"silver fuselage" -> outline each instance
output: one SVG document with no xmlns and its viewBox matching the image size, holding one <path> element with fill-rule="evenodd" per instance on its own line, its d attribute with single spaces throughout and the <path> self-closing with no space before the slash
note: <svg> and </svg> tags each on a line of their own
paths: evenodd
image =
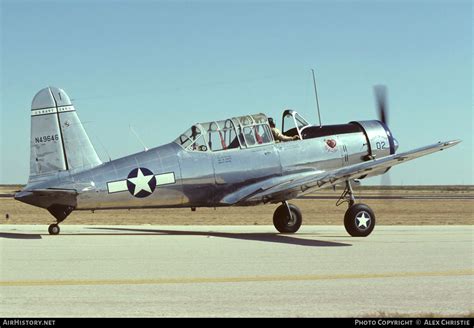
<svg viewBox="0 0 474 328">
<path fill-rule="evenodd" d="M 201 152 L 187 151 L 174 142 L 108 162 L 94 168 L 80 172 L 63 172 L 57 178 L 28 187 L 35 189 L 69 189 L 77 191 L 77 203 L 76 210 L 124 208 L 202 207 L 211 207 L 226 206 L 223 197 L 247 185 L 274 177 L 315 170 L 325 171 L 361 162 L 369 152 L 367 137 L 361 132 L 329 136 L 338 142 L 334 149 L 329 148 L 326 143 L 328 136 L 297 141 L 276 143 L 248 148 L 239 148 L 216 152 Z M 156 187 L 152 194 L 144 198 L 137 198 L 127 191 L 110 193 L 107 184 L 111 182 L 125 179 L 131 170 L 138 167 L 146 167 L 155 174 L 174 173 L 174 183 Z M 244 202 L 237 205 L 256 205 Z"/>
</svg>

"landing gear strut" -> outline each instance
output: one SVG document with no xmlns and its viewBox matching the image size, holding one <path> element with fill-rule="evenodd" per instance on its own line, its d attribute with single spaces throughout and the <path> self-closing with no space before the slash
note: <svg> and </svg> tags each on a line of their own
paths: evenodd
<svg viewBox="0 0 474 328">
<path fill-rule="evenodd" d="M 348 202 L 348 208 L 345 214 L 344 219 L 344 225 L 346 230 L 351 236 L 356 237 L 365 237 L 369 235 L 373 230 L 375 226 L 375 217 L 374 213 L 371 208 L 367 205 L 363 204 L 355 204 L 355 199 L 353 193 L 352 187 L 350 181 L 346 181 L 346 187 L 344 191 L 339 199 L 335 205 L 338 206 L 345 202 Z"/>
<path fill-rule="evenodd" d="M 290 204 L 285 201 L 285 202 L 276 209 L 273 216 L 273 222 L 275 227 L 279 232 L 284 233 L 295 233 L 300 227 L 302 223 L 302 216 L 301 212 L 297 206 Z"/>
<path fill-rule="evenodd" d="M 346 181 L 346 186 L 343 192 L 340 197 L 336 203 L 336 206 L 339 206 L 345 202 L 348 202 L 349 206 L 350 207 L 355 204 L 355 198 L 353 194 L 353 190 L 350 181 Z"/>
</svg>

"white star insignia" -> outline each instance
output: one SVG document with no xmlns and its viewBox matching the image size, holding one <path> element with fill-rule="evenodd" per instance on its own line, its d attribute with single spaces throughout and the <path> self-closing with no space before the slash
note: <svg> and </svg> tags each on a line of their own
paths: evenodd
<svg viewBox="0 0 474 328">
<path fill-rule="evenodd" d="M 359 223 L 358 224 L 358 228 L 364 228 L 364 229 L 368 227 L 367 224 L 371 219 L 369 215 L 365 212 L 364 212 L 357 214 L 356 218 Z"/>
<path fill-rule="evenodd" d="M 128 182 L 135 186 L 133 193 L 134 197 L 139 193 L 144 190 L 152 194 L 152 188 L 154 191 L 154 187 L 172 184 L 176 183 L 174 172 L 171 172 L 153 175 L 143 175 L 143 171 L 137 169 L 137 177 L 127 179 L 112 181 L 107 182 L 108 193 L 114 193 L 128 191 L 132 193 L 129 189 Z M 156 182 L 151 184 L 151 189 L 149 183 L 155 176 Z M 91 182 L 91 186 L 94 187 L 93 182 Z"/>
<path fill-rule="evenodd" d="M 129 181 L 133 184 L 135 185 L 134 196 L 136 195 L 143 190 L 148 191 L 146 192 L 152 193 L 152 191 L 149 185 L 149 181 L 154 178 L 154 174 L 146 176 L 142 173 L 141 169 L 138 169 L 137 176 L 138 177 L 127 179 Z"/>
</svg>

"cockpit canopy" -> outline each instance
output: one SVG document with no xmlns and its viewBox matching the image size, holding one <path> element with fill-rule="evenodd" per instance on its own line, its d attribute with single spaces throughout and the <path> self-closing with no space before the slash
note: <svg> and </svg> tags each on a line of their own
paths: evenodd
<svg viewBox="0 0 474 328">
<path fill-rule="evenodd" d="M 274 140 L 265 114 L 259 114 L 249 115 L 231 118 L 226 120 L 208 122 L 206 123 L 198 123 L 194 125 L 174 141 L 188 151 L 223 151 L 238 148 L 249 148 L 274 143 Z"/>
</svg>

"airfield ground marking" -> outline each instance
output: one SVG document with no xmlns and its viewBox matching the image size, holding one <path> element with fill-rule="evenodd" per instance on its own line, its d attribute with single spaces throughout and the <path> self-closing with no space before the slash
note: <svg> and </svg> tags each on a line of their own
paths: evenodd
<svg viewBox="0 0 474 328">
<path fill-rule="evenodd" d="M 435 277 L 458 276 L 474 276 L 474 269 L 462 270 L 434 272 L 400 272 L 384 273 L 362 274 L 343 274 L 311 275 L 254 276 L 232 277 L 212 277 L 190 278 L 169 278 L 147 279 L 122 279 L 100 280 L 82 280 L 78 279 L 64 280 L 29 280 L 7 281 L 0 281 L 0 287 L 40 286 L 64 286 L 93 285 L 97 286 L 104 285 L 146 285 L 177 284 L 210 283 L 231 283 L 254 282 L 291 281 L 307 281 L 330 280 L 359 279 L 399 278 L 410 277 Z"/>
</svg>

